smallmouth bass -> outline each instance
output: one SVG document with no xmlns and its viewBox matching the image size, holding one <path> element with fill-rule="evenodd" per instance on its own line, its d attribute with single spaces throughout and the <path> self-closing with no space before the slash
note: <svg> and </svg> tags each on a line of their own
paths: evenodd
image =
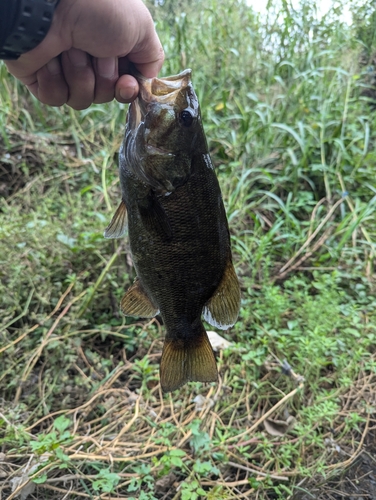
<svg viewBox="0 0 376 500">
<path fill-rule="evenodd" d="M 151 318 L 160 313 L 166 329 L 166 333 L 160 366 L 160 380 L 163 391 L 171 392 L 189 381 L 213 382 L 218 378 L 215 357 L 200 316 L 214 326 L 225 330 L 236 322 L 240 305 L 240 288 L 232 262 L 229 230 L 219 184 L 212 164 L 201 120 L 199 104 L 191 82 L 191 70 L 186 70 L 176 76 L 148 79 L 139 74 L 135 75 L 140 85 L 139 97 L 129 106 L 124 140 L 120 152 L 120 177 L 122 200 L 105 233 L 106 238 L 118 238 L 125 234 L 127 217 L 131 252 L 137 277 L 122 299 L 120 307 L 124 315 Z"/>
</svg>

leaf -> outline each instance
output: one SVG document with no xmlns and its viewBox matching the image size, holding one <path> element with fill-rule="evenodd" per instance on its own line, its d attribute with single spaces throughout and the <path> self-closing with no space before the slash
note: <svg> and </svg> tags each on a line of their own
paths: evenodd
<svg viewBox="0 0 376 500">
<path fill-rule="evenodd" d="M 48 477 L 46 473 L 42 474 L 42 475 L 38 477 L 33 479 L 33 482 L 36 484 L 42 484 L 46 482 L 47 478 Z"/>
<path fill-rule="evenodd" d="M 259 99 L 255 93 L 250 93 L 252 92 L 248 93 L 247 92 L 247 97 L 252 100 L 256 102 L 260 101 L 259 100 Z"/>
<path fill-rule="evenodd" d="M 199 474 L 205 474 L 212 471 L 212 466 L 211 462 L 208 461 L 202 462 L 199 460 L 197 460 L 194 465 L 193 468 L 193 470 Z"/>
<path fill-rule="evenodd" d="M 265 429 L 270 435 L 275 436 L 282 436 L 292 429 L 296 423 L 296 419 L 291 416 L 285 421 L 281 420 L 275 420 L 267 419 L 264 421 L 264 425 Z"/>
<path fill-rule="evenodd" d="M 59 446 L 55 451 L 56 457 L 63 462 L 68 462 L 69 460 L 69 456 L 65 454 L 61 448 Z"/>
<path fill-rule="evenodd" d="M 299 134 L 291 127 L 283 123 L 272 123 L 271 126 L 285 131 L 292 136 L 299 145 L 303 154 L 304 154 L 305 150 L 305 147 L 303 138 L 299 136 Z"/>
<path fill-rule="evenodd" d="M 56 237 L 58 241 L 72 249 L 75 248 L 77 240 L 75 238 L 71 238 L 68 236 L 64 234 L 58 234 Z"/>
<path fill-rule="evenodd" d="M 192 492 L 189 490 L 182 490 L 182 492 L 181 496 L 182 500 L 191 500 L 192 496 Z"/>
<path fill-rule="evenodd" d="M 140 487 L 140 483 L 138 479 L 136 478 L 132 478 L 130 483 L 127 489 L 128 493 L 129 492 L 137 491 Z"/>
<path fill-rule="evenodd" d="M 57 418 L 57 420 L 56 418 L 53 424 L 54 428 L 61 434 L 71 425 L 71 420 L 64 415 L 62 415 Z"/>
<path fill-rule="evenodd" d="M 201 449 L 205 450 L 209 449 L 210 441 L 210 437 L 208 433 L 206 432 L 202 432 L 195 434 L 190 441 L 190 443 L 196 452 Z"/>
<path fill-rule="evenodd" d="M 187 455 L 186 454 L 183 450 L 178 449 L 174 449 L 170 451 L 170 456 L 182 457 Z"/>
<path fill-rule="evenodd" d="M 183 463 L 181 459 L 177 457 L 171 457 L 171 464 L 177 467 L 181 468 L 183 465 Z"/>
<path fill-rule="evenodd" d="M 141 464 L 140 466 L 136 466 L 132 469 L 136 472 L 141 475 L 146 475 L 150 473 L 151 472 L 151 468 L 149 464 Z"/>
<path fill-rule="evenodd" d="M 115 473 L 111 473 L 109 469 L 103 469 L 97 474 L 98 479 L 92 483 L 92 485 L 95 491 L 102 490 L 103 492 L 110 493 L 119 482 L 121 477 Z"/>
<path fill-rule="evenodd" d="M 61 442 L 66 441 L 72 438 L 72 437 L 69 431 L 64 431 L 61 435 L 59 441 Z"/>
<path fill-rule="evenodd" d="M 210 445 L 210 437 L 208 433 L 200 430 L 201 420 L 195 419 L 190 426 L 192 433 L 192 437 L 190 440 L 190 444 L 193 448 L 196 453 L 200 450 L 208 450 Z"/>
</svg>

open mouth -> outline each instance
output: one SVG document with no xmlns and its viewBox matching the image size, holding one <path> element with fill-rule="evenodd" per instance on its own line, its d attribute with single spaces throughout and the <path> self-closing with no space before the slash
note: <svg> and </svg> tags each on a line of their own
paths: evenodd
<svg viewBox="0 0 376 500">
<path fill-rule="evenodd" d="M 139 84 L 140 89 L 138 98 L 131 104 L 129 116 L 131 130 L 137 129 L 140 122 L 144 120 L 149 105 L 154 102 L 173 105 L 182 93 L 191 83 L 191 70 L 187 69 L 177 75 L 164 78 L 155 78 L 149 79 L 134 70 L 133 73 Z M 150 151 L 153 154 L 168 154 L 168 152 L 164 151 L 157 147 L 150 145 Z M 153 148 L 156 151 L 152 152 Z"/>
<path fill-rule="evenodd" d="M 148 79 L 140 74 L 136 75 L 140 88 L 140 96 L 143 101 L 148 102 L 156 101 L 162 103 L 174 103 L 179 93 L 187 87 L 191 82 L 191 70 L 187 69 L 177 75 L 164 78 L 156 78 Z"/>
</svg>

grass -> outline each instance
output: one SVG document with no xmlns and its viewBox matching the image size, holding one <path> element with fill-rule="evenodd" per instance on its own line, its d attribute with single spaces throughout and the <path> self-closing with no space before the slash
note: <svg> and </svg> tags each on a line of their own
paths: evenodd
<svg viewBox="0 0 376 500">
<path fill-rule="evenodd" d="M 104 499 L 137 498 L 141 500 L 213 498 L 299 499 L 347 468 L 362 453 L 374 423 L 376 310 L 374 264 L 376 233 L 375 136 L 374 117 L 364 91 L 368 84 L 374 44 L 374 14 L 368 5 L 354 6 L 356 22 L 352 29 L 339 21 L 340 6 L 319 20 L 314 2 L 304 1 L 294 10 L 288 1 L 269 8 L 265 20 L 240 1 L 213 0 L 197 8 L 196 2 L 165 2 L 164 6 L 151 6 L 168 57 L 162 72 L 170 75 L 191 66 L 210 147 L 221 184 L 230 225 L 235 263 L 242 287 L 242 307 L 237 325 L 225 334 L 232 346 L 218 352 L 219 384 L 191 383 L 172 395 L 161 394 L 158 371 L 164 330 L 157 320 L 137 321 L 120 316 L 117 303 L 135 276 L 127 240 L 108 241 L 101 236 L 120 199 L 116 156 L 124 130 L 126 107 L 113 102 L 76 113 L 68 108 L 50 109 L 35 101 L 1 66 L 0 111 L 0 295 L 0 498 L 14 499 L 18 493 L 34 498 Z"/>
</svg>

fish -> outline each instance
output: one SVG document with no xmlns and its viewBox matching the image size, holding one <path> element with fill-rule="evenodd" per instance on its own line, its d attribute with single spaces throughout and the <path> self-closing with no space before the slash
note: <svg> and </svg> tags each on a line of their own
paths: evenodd
<svg viewBox="0 0 376 500">
<path fill-rule="evenodd" d="M 120 309 L 124 315 L 151 319 L 160 314 L 166 331 L 160 365 L 160 384 L 164 392 L 174 391 L 189 381 L 215 382 L 219 379 L 216 362 L 202 319 L 221 329 L 228 329 L 236 323 L 240 306 L 240 286 L 233 264 L 228 223 L 219 183 L 212 163 L 202 122 L 199 103 L 191 79 L 191 70 L 187 69 L 176 75 L 163 78 L 146 78 L 139 73 L 135 73 L 140 88 L 138 96 L 129 106 L 124 137 L 119 154 L 119 171 L 122 199 L 104 234 L 105 238 L 120 238 L 128 232 L 131 254 L 137 277 L 120 301 Z"/>
</svg>

